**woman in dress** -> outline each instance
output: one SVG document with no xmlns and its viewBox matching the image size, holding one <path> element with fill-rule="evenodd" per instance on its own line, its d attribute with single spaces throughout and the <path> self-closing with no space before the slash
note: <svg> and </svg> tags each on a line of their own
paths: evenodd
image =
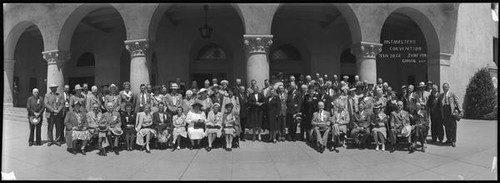
<svg viewBox="0 0 500 183">
<path fill-rule="evenodd" d="M 234 138 L 233 143 L 236 148 L 240 146 L 239 145 L 240 134 L 242 130 L 241 126 L 240 115 L 240 108 L 241 108 L 239 100 L 240 100 L 239 97 L 235 96 L 233 91 L 230 89 L 228 89 L 223 99 L 222 110 L 221 109 L 222 114 L 225 114 L 226 112 L 226 108 L 223 106 L 225 106 L 229 103 L 233 103 L 233 107 L 232 111 L 238 118 L 238 120 L 236 122 L 236 127 L 235 125 L 236 133 L 236 137 L 238 138 Z"/>
<path fill-rule="evenodd" d="M 385 151 L 385 140 L 387 136 L 387 132 L 388 118 L 386 114 L 382 112 L 382 104 L 379 103 L 374 106 L 374 113 L 371 125 L 372 127 L 372 135 L 376 143 L 376 149 L 374 150 L 378 151 L 380 145 L 382 151 Z"/>
<path fill-rule="evenodd" d="M 106 120 L 109 127 L 109 130 L 107 134 L 108 140 L 112 142 L 111 145 L 112 150 L 117 156 L 119 153 L 118 145 L 120 136 L 121 135 L 123 134 L 123 130 L 121 128 L 121 120 L 120 116 L 118 112 L 114 111 L 115 106 L 113 102 L 110 102 L 106 103 L 107 112 L 103 114 L 103 118 Z"/>
<path fill-rule="evenodd" d="M 225 149 L 227 151 L 232 151 L 232 141 L 233 139 L 236 135 L 236 131 L 235 127 L 236 125 L 237 117 L 233 111 L 232 112 L 233 107 L 233 103 L 229 103 L 225 105 L 226 112 L 224 114 L 222 120 L 223 118 L 222 124 L 223 122 L 223 130 L 225 137 L 226 144 Z"/>
<path fill-rule="evenodd" d="M 204 128 L 206 120 L 206 116 L 204 112 L 201 110 L 202 106 L 202 104 L 198 103 L 196 103 L 192 105 L 193 109 L 193 110 L 188 112 L 186 118 L 186 122 L 188 125 L 188 134 L 191 141 L 191 146 L 188 148 L 191 150 L 194 148 L 199 148 L 199 146 L 201 139 L 205 136 L 205 132 Z"/>
<path fill-rule="evenodd" d="M 200 110 L 204 112 L 204 114 L 208 114 L 210 112 L 210 108 L 211 110 L 213 104 L 211 99 L 208 96 L 207 92 L 208 90 L 204 88 L 202 88 L 198 93 L 199 97 L 195 100 L 195 103 L 198 103 L 202 105 L 200 109 Z"/>
<path fill-rule="evenodd" d="M 208 139 L 208 147 L 206 148 L 207 152 L 211 151 L 212 148 L 212 144 L 215 139 L 216 138 L 220 138 L 222 134 L 222 112 L 219 112 L 220 104 L 216 102 L 213 106 L 213 109 L 209 112 L 206 125 L 206 132 Z"/>
<path fill-rule="evenodd" d="M 126 104 L 129 103 L 134 103 L 133 100 L 133 94 L 131 90 L 130 89 L 130 83 L 128 82 L 124 82 L 123 85 L 124 90 L 123 90 L 119 92 L 120 100 L 121 110 L 124 111 L 126 110 L 125 107 Z M 135 112 L 137 112 L 136 110 Z"/>
<path fill-rule="evenodd" d="M 121 103 L 120 97 L 117 92 L 118 87 L 114 84 L 111 84 L 109 87 L 109 93 L 105 96 L 105 100 L 104 100 L 106 104 L 110 102 L 114 103 L 113 104 L 113 111 L 118 112 L 120 111 L 121 107 L 120 101 Z"/>
<path fill-rule="evenodd" d="M 150 139 L 156 136 L 156 131 L 153 127 L 153 123 L 151 110 L 151 106 L 147 105 L 144 107 L 144 111 L 137 114 L 136 125 L 135 130 L 136 128 L 137 134 L 136 143 L 141 146 L 142 146 L 142 150 L 146 149 L 146 153 L 150 153 L 150 149 L 149 145 Z M 144 136 L 146 139 L 146 141 L 144 141 Z"/>
<path fill-rule="evenodd" d="M 68 149 L 72 154 L 76 154 L 76 145 L 77 140 L 83 140 L 82 144 L 81 151 L 84 156 L 85 154 L 85 147 L 87 143 L 91 136 L 91 135 L 87 129 L 88 125 L 85 112 L 81 111 L 81 105 L 78 101 L 73 104 L 73 111 L 69 111 L 64 119 L 64 123 L 66 127 L 66 142 Z"/>
<path fill-rule="evenodd" d="M 182 103 L 182 107 L 184 115 L 185 115 L 193 108 L 191 107 L 195 102 L 195 96 L 193 96 L 194 91 L 188 90 L 186 92 L 186 96 L 183 100 Z"/>
<path fill-rule="evenodd" d="M 100 105 L 96 103 L 95 103 L 93 104 L 92 105 L 92 109 L 95 110 L 99 111 L 99 112 L 101 115 L 97 117 L 96 121 L 97 125 L 98 146 L 99 150 L 98 155 L 102 156 L 106 156 L 107 154 L 105 148 L 110 145 L 109 144 L 107 136 L 109 128 L 108 121 L 104 118 L 104 114 L 100 113 Z"/>
<path fill-rule="evenodd" d="M 183 108 L 178 106 L 176 115 L 173 116 L 173 142 L 177 144 L 177 150 L 180 150 L 180 143 L 181 137 L 187 138 L 186 123 L 186 116 L 183 112 Z M 176 150 L 174 149 L 176 148 L 172 148 L 172 151 Z"/>
<path fill-rule="evenodd" d="M 131 103 L 127 103 L 126 105 L 125 103 L 125 111 L 121 111 L 120 117 L 121 117 L 122 124 L 122 128 L 124 132 L 125 136 L 126 143 L 127 147 L 127 151 L 131 151 L 132 150 L 133 140 L 136 136 L 135 123 L 136 122 L 135 118 L 135 114 L 136 113 L 132 112 L 132 105 Z"/>
<path fill-rule="evenodd" d="M 278 132 L 279 128 L 278 116 L 280 111 L 281 111 L 281 102 L 276 91 L 274 88 L 270 90 L 270 95 L 266 102 L 267 104 L 267 114 L 269 122 L 269 134 L 270 134 L 269 138 L 269 142 L 277 143 L 276 142 L 276 136 Z"/>
</svg>

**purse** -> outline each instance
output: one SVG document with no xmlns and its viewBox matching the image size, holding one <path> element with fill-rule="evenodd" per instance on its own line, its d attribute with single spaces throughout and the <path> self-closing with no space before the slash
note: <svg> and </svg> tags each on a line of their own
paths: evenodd
<svg viewBox="0 0 500 183">
<path fill-rule="evenodd" d="M 41 120 L 40 121 L 40 117 L 38 117 L 30 116 L 29 119 L 30 124 L 35 125 L 39 124 Z"/>
<path fill-rule="evenodd" d="M 204 124 L 204 123 L 199 122 L 195 122 L 194 125 L 194 129 L 203 129 L 205 125 Z"/>
</svg>

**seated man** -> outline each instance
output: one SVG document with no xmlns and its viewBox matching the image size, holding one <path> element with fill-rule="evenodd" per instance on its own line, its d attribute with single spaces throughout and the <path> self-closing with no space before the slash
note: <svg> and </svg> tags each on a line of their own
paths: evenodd
<svg viewBox="0 0 500 183">
<path fill-rule="evenodd" d="M 81 111 L 81 105 L 79 102 L 75 102 L 72 107 L 73 107 L 73 111 L 69 111 L 64 119 L 64 123 L 66 127 L 66 142 L 68 147 L 68 151 L 72 153 L 72 154 L 76 154 L 76 144 L 77 140 L 82 140 L 83 142 L 81 149 L 82 154 L 85 155 L 85 147 L 87 143 L 91 136 L 90 132 L 88 130 L 88 125 L 85 112 Z"/>
<path fill-rule="evenodd" d="M 336 148 L 336 146 L 340 141 L 340 137 L 342 137 L 342 146 L 346 147 L 345 146 L 345 140 L 347 132 L 347 126 L 349 122 L 350 118 L 349 119 L 349 114 L 344 108 L 346 107 L 343 105 L 338 105 L 335 107 L 336 111 L 334 113 L 334 118 L 332 126 L 332 142 L 334 142 L 330 151 L 334 151 L 339 152 Z"/>
<path fill-rule="evenodd" d="M 156 130 L 158 134 L 157 143 L 157 148 L 161 149 L 162 144 L 167 144 L 167 149 L 170 145 L 170 140 L 172 125 L 172 120 L 170 115 L 165 107 L 165 104 L 161 101 L 158 105 L 158 111 L 154 112 L 153 115 L 153 123 L 155 126 Z"/>
<path fill-rule="evenodd" d="M 410 114 L 406 111 L 403 110 L 403 106 L 404 106 L 402 101 L 398 101 L 397 104 L 397 110 L 392 112 L 390 116 L 390 125 L 391 129 L 389 135 L 390 133 L 390 141 L 392 146 L 391 151 L 391 152 L 395 152 L 396 142 L 397 136 L 399 135 L 403 137 L 407 138 L 408 143 L 410 143 L 410 138 L 409 138 L 411 130 L 410 119 Z"/>
<path fill-rule="evenodd" d="M 369 137 L 370 133 L 370 126 L 373 113 L 371 109 L 367 107 L 365 107 L 366 105 L 364 101 L 363 101 L 359 103 L 359 112 L 354 115 L 354 121 L 352 125 L 351 135 L 354 140 L 356 145 L 361 149 L 364 149 L 365 142 L 368 137 Z"/>
<path fill-rule="evenodd" d="M 88 123 L 88 131 L 89 131 L 91 135 L 89 144 L 91 144 L 95 143 L 99 149 L 97 142 L 99 140 L 95 140 L 93 139 L 98 139 L 98 123 L 101 119 L 102 118 L 102 114 L 99 110 L 99 105 L 95 103 L 94 103 L 91 108 L 92 110 L 88 112 L 87 112 L 86 116 Z"/>
<path fill-rule="evenodd" d="M 312 123 L 313 129 L 316 134 L 318 147 L 318 152 L 323 153 L 327 144 L 327 140 L 330 129 L 331 121 L 331 117 L 330 112 L 324 110 L 324 103 L 321 101 L 318 102 L 318 107 L 319 111 L 313 113 Z M 321 136 L 321 132 L 324 132 L 323 136 Z"/>
<path fill-rule="evenodd" d="M 426 106 L 419 103 L 417 103 L 417 113 L 415 116 L 415 123 L 412 127 L 412 134 L 413 134 L 412 138 L 413 144 L 410 151 L 412 151 L 416 149 L 416 145 L 417 141 L 420 141 L 422 146 L 422 152 L 425 152 L 426 144 L 426 138 L 428 134 L 429 128 L 429 116 L 426 110 L 425 109 Z"/>
</svg>

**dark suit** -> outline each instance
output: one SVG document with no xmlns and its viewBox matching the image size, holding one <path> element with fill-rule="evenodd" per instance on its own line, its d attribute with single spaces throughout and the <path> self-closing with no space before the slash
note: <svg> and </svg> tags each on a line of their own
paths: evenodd
<svg viewBox="0 0 500 183">
<path fill-rule="evenodd" d="M 222 105 L 224 96 L 220 93 L 215 93 L 211 95 L 210 94 L 210 98 L 213 104 L 218 103 L 221 105 L 221 108 L 219 108 L 219 112 L 220 112 L 222 107 L 223 107 Z"/>
<path fill-rule="evenodd" d="M 55 142 L 53 141 L 61 142 L 63 141 L 62 137 L 62 133 L 64 133 L 64 127 L 62 115 L 62 111 L 64 106 L 64 102 L 59 93 L 47 93 L 44 100 L 45 106 L 47 110 L 47 114 L 46 115 L 48 119 L 48 138 L 49 142 Z M 55 125 L 56 131 L 56 137 L 54 140 L 53 135 L 53 129 Z M 53 111 L 58 110 L 57 114 Z"/>
<path fill-rule="evenodd" d="M 429 109 L 430 113 L 431 125 L 431 132 L 432 138 L 434 141 L 438 140 L 442 141 L 444 137 L 444 129 L 443 122 L 441 114 L 441 108 L 439 100 L 439 96 L 440 94 L 434 91 L 433 92 L 429 97 L 428 104 Z"/>
<path fill-rule="evenodd" d="M 311 132 L 311 127 L 312 129 L 311 123 L 314 111 L 318 111 L 317 106 L 317 105 L 319 101 L 319 97 L 316 93 L 312 94 L 309 93 L 304 96 L 302 105 L 301 106 L 301 110 L 303 115 L 303 119 L 301 123 L 301 133 L 300 131 L 301 136 L 299 137 L 303 138 L 304 133 L 306 132 L 307 138 L 312 139 Z"/>
<path fill-rule="evenodd" d="M 354 115 L 355 120 L 354 121 L 353 128 L 351 131 L 351 135 L 355 141 L 357 145 L 363 145 L 370 134 L 370 126 L 372 118 L 373 112 L 369 109 L 365 109 Z"/>
<path fill-rule="evenodd" d="M 244 138 L 245 131 L 247 118 L 248 114 L 248 96 L 244 93 L 239 92 L 239 93 L 235 95 L 238 99 L 240 106 L 239 116 L 241 127 L 241 134 L 243 134 L 239 136 L 242 138 Z"/>
<path fill-rule="evenodd" d="M 152 106 L 152 99 L 150 93 L 145 92 L 143 93 L 140 92 L 134 96 L 135 108 L 134 112 L 136 113 L 143 112 L 144 110 L 144 106 L 147 105 Z M 143 99 L 143 97 L 144 98 L 144 102 Z M 144 93 L 144 97 L 143 96 Z"/>
<path fill-rule="evenodd" d="M 153 117 L 152 118 L 154 126 L 158 133 L 162 132 L 163 130 L 172 129 L 172 117 L 168 114 L 169 113 L 165 111 L 161 113 L 158 111 L 153 113 Z M 160 118 L 160 115 L 164 115 L 164 121 L 162 122 Z"/>
<path fill-rule="evenodd" d="M 257 102 L 262 103 L 266 102 L 265 101 L 264 95 L 261 93 L 257 93 L 258 97 L 256 100 L 255 95 L 256 94 L 250 94 L 248 97 L 249 114 L 248 123 L 248 127 L 251 128 L 262 127 L 263 115 L 263 105 L 258 107 Z"/>
<path fill-rule="evenodd" d="M 294 141 L 296 136 L 297 122 L 293 119 L 293 115 L 299 113 L 301 108 L 300 104 L 301 104 L 302 99 L 302 95 L 298 90 L 294 90 L 289 94 L 287 98 L 286 121 L 286 125 L 288 129 L 289 135 L 288 133 L 289 138 Z"/>
<path fill-rule="evenodd" d="M 455 109 L 462 111 L 461 107 L 458 103 L 458 97 L 453 93 L 449 91 L 448 92 L 448 96 L 446 96 L 446 93 L 442 93 L 439 99 L 440 103 L 441 115 L 445 128 L 447 141 L 454 142 L 452 143 L 456 142 L 456 129 L 457 121 L 453 116 L 452 114 Z"/>
<path fill-rule="evenodd" d="M 35 116 L 34 112 L 35 113 L 40 113 L 38 117 L 39 117 L 40 122 L 36 125 L 31 125 L 33 124 L 29 123 L 30 127 L 30 131 L 29 142 L 33 143 L 34 136 L 35 130 L 36 128 L 36 144 L 41 144 L 41 128 L 43 120 L 43 113 L 45 108 L 44 106 L 44 102 L 43 97 L 39 96 L 36 99 L 33 95 L 27 99 L 27 101 L 28 119 Z"/>
<path fill-rule="evenodd" d="M 393 111 L 390 116 L 390 134 L 389 132 L 390 137 L 390 141 L 394 146 L 396 143 L 396 141 L 397 135 L 401 133 L 403 127 L 409 125 L 410 125 L 410 115 L 407 111 L 401 110 L 399 114 L 397 111 Z M 410 139 L 408 138 L 407 140 L 409 141 Z"/>
</svg>

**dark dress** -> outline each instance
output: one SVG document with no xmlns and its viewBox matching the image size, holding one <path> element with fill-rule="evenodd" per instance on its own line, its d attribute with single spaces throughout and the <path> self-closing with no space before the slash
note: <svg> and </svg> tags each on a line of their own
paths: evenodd
<svg viewBox="0 0 500 183">
<path fill-rule="evenodd" d="M 133 112 L 132 111 L 129 115 L 128 113 L 124 111 L 120 111 L 121 123 L 122 126 L 121 127 L 125 134 L 135 135 L 137 133 L 135 129 L 136 117 L 135 113 Z M 127 125 L 132 125 L 131 127 L 127 127 Z"/>
<path fill-rule="evenodd" d="M 388 115 L 390 115 L 392 112 L 397 110 L 397 101 L 394 103 L 393 103 L 389 100 L 388 99 L 387 104 L 385 110 L 385 114 Z"/>
<path fill-rule="evenodd" d="M 312 128 L 311 122 L 313 114 L 313 113 L 317 111 L 317 105 L 319 101 L 318 95 L 316 94 L 311 94 L 309 93 L 304 96 L 303 106 L 302 104 L 302 110 L 301 110 L 304 116 L 301 124 L 301 128 L 308 130 Z"/>
<path fill-rule="evenodd" d="M 255 94 L 250 94 L 248 97 L 248 103 L 249 109 L 247 125 L 248 128 L 262 127 L 263 115 L 263 105 L 258 107 L 257 102 L 264 103 L 265 101 L 263 94 L 259 93 L 258 96 L 258 101 L 255 97 Z"/>
<path fill-rule="evenodd" d="M 280 127 L 278 119 L 279 112 L 281 111 L 281 102 L 279 98 L 277 97 L 269 97 L 266 102 L 267 104 L 267 113 L 269 125 L 269 130 L 273 131 L 281 129 L 280 128 Z"/>
</svg>

